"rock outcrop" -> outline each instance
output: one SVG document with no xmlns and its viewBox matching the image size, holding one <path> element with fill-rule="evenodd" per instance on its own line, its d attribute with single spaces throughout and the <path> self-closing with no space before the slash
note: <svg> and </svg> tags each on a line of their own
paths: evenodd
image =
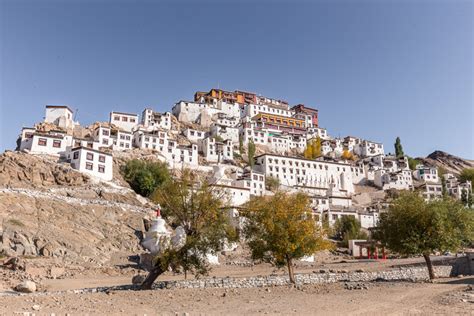
<svg viewBox="0 0 474 316">
<path fill-rule="evenodd" d="M 463 169 L 470 168 L 474 168 L 474 161 L 461 158 L 447 153 L 442 151 L 437 150 L 432 153 L 425 158 L 416 158 L 422 161 L 425 165 L 444 168 L 447 171 L 454 174 L 459 174 Z"/>
<path fill-rule="evenodd" d="M 12 152 L 8 151 L 0 155 L 0 187 L 41 187 L 64 186 L 77 186 L 90 183 L 90 178 L 86 175 L 79 172 L 73 169 L 66 163 L 57 163 L 57 158 L 52 157 L 35 155 L 19 152 Z"/>
</svg>

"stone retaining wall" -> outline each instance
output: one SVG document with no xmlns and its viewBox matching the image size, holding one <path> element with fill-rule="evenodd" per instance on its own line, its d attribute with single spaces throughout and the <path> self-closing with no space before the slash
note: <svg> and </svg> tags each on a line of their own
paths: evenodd
<svg viewBox="0 0 474 316">
<path fill-rule="evenodd" d="M 359 272 L 337 273 L 322 273 L 300 274 L 295 275 L 297 284 L 316 284 L 340 282 L 364 282 L 384 280 L 387 281 L 413 281 L 429 280 L 427 267 L 414 267 L 401 269 L 373 272 Z M 280 286 L 290 284 L 288 276 L 278 275 L 280 276 L 272 275 L 268 276 L 262 276 L 243 278 L 217 278 L 217 277 L 199 280 L 160 281 L 155 283 L 154 288 L 165 288 L 169 289 L 174 288 L 241 288 L 264 287 Z M 437 277 L 450 277 L 453 266 L 437 266 L 433 268 Z"/>
<path fill-rule="evenodd" d="M 305 284 L 317 284 L 341 282 L 360 282 L 383 281 L 407 281 L 411 282 L 429 280 L 427 267 L 413 267 L 374 272 L 322 273 L 300 274 L 295 274 L 296 280 L 298 285 Z M 160 281 L 155 283 L 153 289 L 188 289 L 211 288 L 243 288 L 268 287 L 290 285 L 288 276 L 282 275 L 278 276 L 274 275 L 264 276 L 242 278 L 218 278 L 216 277 L 197 280 Z M 40 292 L 32 294 L 9 292 L 0 293 L 0 296 L 17 295 L 46 295 L 66 293 L 82 294 L 89 293 L 107 292 L 117 290 L 137 290 L 140 286 L 132 285 L 120 285 L 122 286 L 100 287 L 51 292 Z M 438 266 L 434 267 L 436 276 L 439 277 L 448 277 L 452 276 L 453 266 Z"/>
</svg>

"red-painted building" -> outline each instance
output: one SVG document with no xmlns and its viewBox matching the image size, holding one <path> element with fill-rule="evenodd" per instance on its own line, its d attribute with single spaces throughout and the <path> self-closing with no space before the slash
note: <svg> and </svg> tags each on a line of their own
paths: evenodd
<svg viewBox="0 0 474 316">
<path fill-rule="evenodd" d="M 300 104 L 293 106 L 291 110 L 295 111 L 296 114 L 301 114 L 310 115 L 313 126 L 314 127 L 318 127 L 318 111 L 319 110 L 308 107 L 303 104 Z"/>
</svg>

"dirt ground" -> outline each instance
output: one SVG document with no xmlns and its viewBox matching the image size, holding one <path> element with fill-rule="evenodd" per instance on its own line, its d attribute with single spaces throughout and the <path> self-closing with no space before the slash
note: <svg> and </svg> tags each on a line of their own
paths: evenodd
<svg viewBox="0 0 474 316">
<path fill-rule="evenodd" d="M 136 266 L 126 260 L 127 255 L 115 256 L 116 260 L 106 267 L 89 268 L 69 266 L 60 269 L 58 278 L 44 273 L 52 266 L 52 261 L 40 259 L 24 259 L 26 263 L 26 271 L 21 272 L 0 268 L 0 315 L 9 315 L 31 313 L 38 315 L 85 315 L 119 314 L 128 315 L 213 315 L 293 314 L 297 315 L 358 314 L 461 314 L 474 315 L 474 290 L 465 291 L 468 286 L 474 285 L 474 277 L 447 279 L 441 279 L 434 283 L 384 282 L 362 283 L 353 290 L 353 286 L 342 283 L 304 286 L 298 289 L 286 286 L 267 288 L 239 289 L 174 289 L 143 291 L 112 291 L 105 293 L 74 294 L 64 292 L 67 290 L 131 284 L 133 275 L 146 272 L 138 270 Z M 425 265 L 422 258 L 375 260 L 355 260 L 343 255 L 335 255 L 328 252 L 319 254 L 314 263 L 297 262 L 296 273 L 309 273 L 323 269 L 327 271 L 369 271 L 386 270 L 403 266 L 412 266 Z M 232 265 L 224 264 L 214 267 L 209 276 L 232 277 L 243 277 L 274 274 L 287 274 L 285 269 L 278 270 L 267 264 L 249 265 L 237 265 L 234 260 Z M 35 280 L 40 288 L 38 293 L 26 295 L 13 294 L 12 287 L 24 278 Z M 185 277 L 168 272 L 161 276 L 158 280 L 181 280 Z M 451 257 L 433 257 L 434 264 L 442 264 L 454 258 Z"/>
<path fill-rule="evenodd" d="M 282 287 L 244 289 L 206 289 L 202 290 L 180 289 L 141 291 L 114 291 L 107 293 L 28 295 L 20 296 L 0 296 L 0 314 L 5 315 L 32 313 L 39 315 L 63 315 L 67 313 L 71 315 L 114 315 L 118 314 L 129 315 L 252 315 L 256 314 L 303 315 L 402 315 L 411 314 L 430 315 L 434 314 L 449 315 L 474 315 L 474 293 L 468 284 L 474 284 L 474 277 L 468 278 L 444 279 L 433 283 L 381 282 L 363 284 L 368 288 L 361 290 L 348 290 L 343 283 L 304 286 L 300 288 Z"/>
</svg>

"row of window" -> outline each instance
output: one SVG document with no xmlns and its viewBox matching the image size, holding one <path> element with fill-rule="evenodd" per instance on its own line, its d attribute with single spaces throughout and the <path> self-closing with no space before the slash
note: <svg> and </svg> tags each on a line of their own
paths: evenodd
<svg viewBox="0 0 474 316">
<path fill-rule="evenodd" d="M 86 156 L 86 160 L 93 161 L 94 159 L 94 153 L 87 152 Z M 106 157 L 107 156 L 98 154 L 98 158 L 99 162 L 105 163 L 106 159 Z M 75 151 L 73 155 L 73 159 L 78 159 L 79 157 L 79 151 Z"/>
<path fill-rule="evenodd" d="M 93 163 L 86 162 L 86 170 L 88 170 L 93 171 Z M 101 173 L 105 173 L 105 168 L 107 168 L 103 165 L 100 165 L 99 163 L 98 168 L 98 172 Z"/>
<path fill-rule="evenodd" d="M 120 120 L 124 122 L 128 122 L 135 123 L 136 121 L 136 119 L 134 118 L 130 118 L 126 116 L 123 116 L 121 117 L 117 115 L 115 116 L 114 117 L 114 121 L 120 121 Z"/>
<path fill-rule="evenodd" d="M 321 171 L 323 169 L 323 165 L 321 164 L 312 163 L 308 162 L 300 161 L 302 162 L 297 161 L 287 160 L 282 159 L 281 162 L 282 165 L 286 165 L 288 162 L 288 165 L 292 166 L 293 164 L 297 167 L 301 166 L 303 168 L 310 168 L 317 169 L 318 166 Z M 270 166 L 274 161 L 275 164 L 279 164 L 280 160 L 278 159 L 268 158 L 268 162 Z M 337 166 L 337 171 L 346 171 L 345 167 L 341 167 Z M 324 169 L 327 170 L 329 169 L 328 165 L 324 165 Z"/>
<path fill-rule="evenodd" d="M 45 138 L 39 138 L 38 141 L 38 145 L 41 146 L 47 146 L 47 139 Z M 53 147 L 56 148 L 60 148 L 61 146 L 61 140 L 53 140 Z"/>
</svg>

